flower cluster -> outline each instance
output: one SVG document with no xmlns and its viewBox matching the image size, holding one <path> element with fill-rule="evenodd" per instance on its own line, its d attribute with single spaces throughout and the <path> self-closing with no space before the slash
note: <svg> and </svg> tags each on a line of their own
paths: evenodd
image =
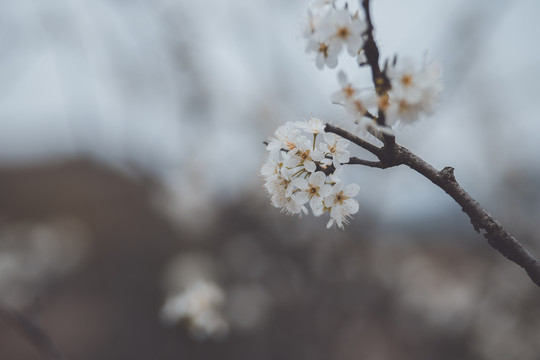
<svg viewBox="0 0 540 360">
<path fill-rule="evenodd" d="M 306 52 L 314 52 L 316 55 L 315 60 L 317 68 L 322 69 L 325 65 L 331 68 L 335 68 L 338 63 L 338 56 L 345 46 L 349 55 L 357 57 L 359 62 L 363 62 L 363 57 L 362 48 L 364 43 L 363 34 L 366 30 L 367 26 L 364 20 L 360 18 L 358 12 L 351 14 L 347 5 L 340 9 L 336 8 L 334 1 L 324 0 L 317 0 L 313 2 L 308 10 L 308 25 L 304 34 L 308 41 L 306 48 Z"/>
<path fill-rule="evenodd" d="M 359 125 L 364 128 L 373 123 L 373 119 L 369 117 L 366 117 L 370 108 L 377 106 L 378 102 L 377 96 L 376 96 L 374 91 L 370 91 L 361 93 L 359 89 L 352 84 L 347 78 L 346 74 L 342 70 L 338 74 L 338 81 L 341 87 L 338 91 L 334 92 L 331 96 L 331 100 L 334 104 L 338 104 L 344 106 L 347 112 L 352 119 L 354 123 Z"/>
<path fill-rule="evenodd" d="M 365 12 L 365 21 L 358 12 L 352 13 L 346 1 L 343 7 L 336 6 L 336 0 L 313 0 L 308 9 L 308 25 L 304 33 L 307 40 L 306 51 L 315 53 L 315 62 L 318 69 L 338 67 L 338 57 L 346 47 L 348 55 L 355 57 L 360 67 L 370 66 L 372 72 L 373 87 L 357 86 L 351 82 L 342 70 L 338 74 L 340 89 L 331 95 L 331 101 L 344 107 L 354 123 L 363 131 L 376 129 L 386 136 L 380 138 L 386 144 L 387 136 L 394 137 L 391 126 L 412 124 L 424 114 L 433 114 L 438 95 L 442 89 L 440 84 L 441 68 L 438 64 L 425 62 L 419 69 L 409 58 L 395 58 L 393 62 L 385 61 L 383 67 L 378 64 L 378 49 L 373 37 L 368 2 L 361 2 Z M 329 228 L 334 224 L 342 228 L 349 218 L 358 211 L 358 204 L 352 197 L 358 193 L 359 188 L 357 184 L 344 185 L 338 176 L 344 163 L 349 162 L 348 141 L 333 134 L 324 132 L 325 126 L 320 120 L 313 118 L 307 122 L 287 123 L 276 130 L 275 137 L 266 145 L 269 154 L 261 172 L 265 179 L 265 187 L 271 196 L 273 206 L 280 208 L 288 214 L 308 213 L 307 202 L 317 217 L 325 212 L 330 212 Z M 311 140 L 305 133 L 313 134 Z"/>
<path fill-rule="evenodd" d="M 410 58 L 397 59 L 391 67 L 384 66 L 382 76 L 388 80 L 391 89 L 377 95 L 374 88 L 360 94 L 358 88 L 348 81 L 346 76 L 342 71 L 337 75 L 341 89 L 333 94 L 331 98 L 332 102 L 343 106 L 356 124 L 360 125 L 361 129 L 379 125 L 375 116 L 381 110 L 385 117 L 385 125 L 392 126 L 396 124 L 406 125 L 412 123 L 420 118 L 423 113 L 429 115 L 433 113 L 438 95 L 442 89 L 439 81 L 441 73 L 441 67 L 436 63 L 425 63 L 419 70 Z M 314 0 L 308 8 L 308 26 L 304 33 L 307 40 L 306 51 L 316 53 L 315 64 L 321 70 L 325 65 L 330 68 L 335 68 L 338 64 L 338 57 L 341 53 L 345 46 L 349 55 L 355 57 L 359 65 L 368 65 L 363 47 L 368 27 L 366 21 L 361 18 L 358 12 L 352 14 L 346 2 L 342 9 L 337 7 L 334 0 Z M 379 130 L 388 131 L 389 128 L 384 127 Z M 385 79 L 379 79 L 382 83 Z"/>
<path fill-rule="evenodd" d="M 390 82 L 391 88 L 387 93 L 377 96 L 374 89 L 365 91 L 361 94 L 357 87 L 349 82 L 344 72 L 340 71 L 337 76 L 341 88 L 332 94 L 331 99 L 333 103 L 343 105 L 355 124 L 361 125 L 364 130 L 368 125 L 377 126 L 376 119 L 372 114 L 377 114 L 380 108 L 384 113 L 386 125 L 391 126 L 396 124 L 405 125 L 410 124 L 420 119 L 422 114 L 431 115 L 434 111 L 438 96 L 442 89 L 440 79 L 442 70 L 439 64 L 434 62 L 425 62 L 421 68 L 417 69 L 410 58 L 405 58 L 388 69 L 386 74 Z"/>
<path fill-rule="evenodd" d="M 204 280 L 199 280 L 189 284 L 185 290 L 172 297 L 168 298 L 161 311 L 162 319 L 167 322 L 172 323 L 182 320 L 187 320 L 191 333 L 197 338 L 213 337 L 219 338 L 225 335 L 228 330 L 228 326 L 221 312 L 225 299 L 225 295 L 223 291 L 219 286 L 212 282 Z"/>
<path fill-rule="evenodd" d="M 386 121 L 389 126 L 394 125 L 398 120 L 403 124 L 409 124 L 419 119 L 422 112 L 429 115 L 434 112 L 437 98 L 442 89 L 439 80 L 441 76 L 442 68 L 438 63 L 424 63 L 420 69 L 416 69 L 414 62 L 409 58 L 404 58 L 390 68 L 387 74 L 391 82 L 391 89 L 388 94 L 388 100 L 386 108 L 385 106 Z"/>
<path fill-rule="evenodd" d="M 358 203 L 352 197 L 356 196 L 360 187 L 356 184 L 345 185 L 338 177 L 343 164 L 349 162 L 350 154 L 347 149 L 349 142 L 341 137 L 324 131 L 325 126 L 320 119 L 313 118 L 308 121 L 300 122 L 289 122 L 278 128 L 267 146 L 269 154 L 261 172 L 265 179 L 265 188 L 271 196 L 273 206 L 280 208 L 287 214 L 296 214 L 309 213 L 306 204 L 308 203 L 314 215 L 319 216 L 328 211 L 331 217 L 326 227 L 330 228 L 334 224 L 341 228 L 348 223 L 348 219 L 358 211 Z"/>
</svg>

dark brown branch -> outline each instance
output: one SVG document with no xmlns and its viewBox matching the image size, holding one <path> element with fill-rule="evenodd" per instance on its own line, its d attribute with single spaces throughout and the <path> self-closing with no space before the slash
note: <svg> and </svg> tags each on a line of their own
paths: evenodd
<svg viewBox="0 0 540 360">
<path fill-rule="evenodd" d="M 325 131 L 334 133 L 344 138 L 361 147 L 375 155 L 378 156 L 381 150 L 380 148 L 355 135 L 350 133 L 345 130 L 330 124 L 326 124 Z"/>
<path fill-rule="evenodd" d="M 369 0 L 363 0 L 362 3 L 366 19 L 367 27 L 365 34 L 366 39 L 363 47 L 368 65 L 370 66 L 372 73 L 372 78 L 377 94 L 380 95 L 384 94 L 390 88 L 388 79 L 381 71 L 379 64 L 379 51 L 373 36 L 374 27 L 372 22 L 369 4 Z"/>
<path fill-rule="evenodd" d="M 375 166 L 382 168 L 405 165 L 419 173 L 443 190 L 457 202 L 468 216 L 475 230 L 480 233 L 482 230 L 489 244 L 507 258 L 522 267 L 527 273 L 534 283 L 540 287 L 540 263 L 475 200 L 459 185 L 455 178 L 453 168 L 447 167 L 439 171 L 406 148 L 397 144 L 389 148 L 378 148 L 374 145 L 366 146 L 367 142 L 344 130 L 328 124 L 325 130 L 341 136 L 369 151 L 379 158 L 380 166 Z"/>
<path fill-rule="evenodd" d="M 385 65 L 385 71 L 381 71 L 379 63 L 379 51 L 373 35 L 374 27 L 372 22 L 370 9 L 369 0 L 362 0 L 362 7 L 363 7 L 366 19 L 367 27 L 365 34 L 365 42 L 363 47 L 368 65 L 370 66 L 372 74 L 372 79 L 376 92 L 379 97 L 388 96 L 386 95 L 391 86 L 390 81 L 385 73 L 386 69 Z M 378 125 L 385 126 L 386 124 L 384 111 L 379 107 L 376 120 Z M 395 141 L 395 137 L 387 134 L 383 134 L 384 143 L 389 148 Z"/>
<path fill-rule="evenodd" d="M 7 309 L 6 307 L 0 306 L 0 320 L 3 320 L 19 332 L 40 352 L 44 359 L 51 360 L 63 360 L 65 359 L 49 338 L 44 331 L 24 315 L 12 309 Z"/>
<path fill-rule="evenodd" d="M 351 157 L 349 160 L 349 162 L 345 164 L 352 164 L 368 166 L 368 167 L 381 168 L 382 170 L 383 166 L 382 163 L 378 161 L 371 161 L 362 159 L 355 157 Z"/>
</svg>

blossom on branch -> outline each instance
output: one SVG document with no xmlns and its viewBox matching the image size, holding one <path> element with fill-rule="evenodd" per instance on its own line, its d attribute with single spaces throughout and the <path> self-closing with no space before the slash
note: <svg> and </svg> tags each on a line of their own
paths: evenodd
<svg viewBox="0 0 540 360">
<path fill-rule="evenodd" d="M 294 184 L 299 190 L 295 195 L 295 200 L 300 204 L 304 204 L 309 201 L 310 206 L 315 216 L 320 216 L 323 212 L 323 199 L 332 192 L 332 186 L 326 183 L 326 175 L 321 170 L 311 174 L 307 180 L 303 178 L 298 178 L 294 180 Z"/>
<path fill-rule="evenodd" d="M 347 3 L 338 9 L 334 0 L 313 0 L 308 10 L 308 23 L 304 35 L 307 40 L 306 52 L 315 52 L 315 63 L 318 68 L 335 68 L 338 64 L 338 57 L 346 47 L 348 55 L 356 59 L 361 69 L 371 67 L 373 84 L 368 87 L 354 85 L 342 70 L 338 74 L 339 90 L 331 94 L 331 101 L 344 107 L 353 122 L 364 133 L 368 131 L 376 136 L 387 145 L 386 140 L 395 138 L 391 126 L 409 124 L 419 119 L 422 114 L 432 114 L 441 88 L 440 81 L 441 69 L 438 64 L 425 62 L 419 69 L 409 58 L 400 59 L 389 66 L 387 61 L 382 69 L 378 63 L 378 50 L 373 38 L 373 26 L 361 17 L 359 12 L 351 13 Z M 267 147 L 269 154 L 260 174 L 265 178 L 265 187 L 271 197 L 272 205 L 289 214 L 308 213 L 307 202 L 316 217 L 328 211 L 331 217 L 326 226 L 343 228 L 359 209 L 358 202 L 352 198 L 357 195 L 360 187 L 356 184 L 345 185 L 339 177 L 343 167 L 351 158 L 348 148 L 350 140 L 378 156 L 379 148 L 362 139 L 356 140 L 325 132 L 326 125 L 320 119 L 312 118 L 306 121 L 290 122 L 279 127 L 269 141 Z M 375 167 L 382 167 L 381 162 L 356 159 L 355 163 Z M 365 6 L 365 19 L 370 19 L 369 10 Z"/>
<path fill-rule="evenodd" d="M 414 62 L 409 58 L 404 58 L 396 63 L 396 65 L 390 68 L 387 74 L 391 82 L 392 87 L 388 94 L 388 105 L 385 111 L 387 124 L 391 126 L 395 124 L 399 121 L 403 124 L 409 124 L 419 119 L 422 113 L 429 115 L 434 112 L 438 94 L 442 91 L 442 86 L 440 80 L 442 70 L 439 64 L 434 62 L 428 63 L 424 63 L 420 69 L 416 68 Z"/>
<path fill-rule="evenodd" d="M 261 169 L 261 174 L 265 180 L 265 188 L 271 197 L 272 206 L 279 208 L 287 214 L 297 214 L 308 213 L 307 202 L 315 216 L 319 216 L 326 212 L 330 214 L 331 222 L 341 228 L 346 224 L 349 217 L 355 213 L 354 208 L 355 201 L 351 199 L 353 191 L 348 191 L 360 188 L 356 184 L 352 184 L 346 188 L 348 192 L 343 192 L 343 183 L 339 177 L 339 171 L 344 163 L 349 162 L 350 154 L 346 149 L 349 145 L 349 141 L 338 136 L 324 131 L 325 126 L 319 119 L 313 118 L 306 122 L 287 123 L 276 130 L 274 138 L 269 142 L 267 149 L 269 153 L 266 160 Z M 342 192 L 341 198 L 330 203 L 331 196 Z M 312 134 L 313 140 L 308 139 L 303 133 Z"/>
<path fill-rule="evenodd" d="M 310 133 L 315 135 L 324 132 L 325 125 L 320 119 L 314 118 L 312 118 L 307 121 L 301 122 L 297 122 L 296 121 L 295 126 L 305 132 Z"/>
<path fill-rule="evenodd" d="M 338 63 L 338 57 L 344 46 L 351 56 L 356 56 L 361 53 L 362 48 L 364 44 L 364 39 L 363 35 L 367 28 L 366 22 L 360 18 L 359 13 L 351 14 L 347 6 L 341 9 L 337 9 L 333 1 L 317 1 L 312 3 L 308 11 L 308 25 L 304 35 L 307 39 L 306 52 L 312 52 L 316 53 L 315 61 L 318 68 L 321 69 L 326 65 L 330 68 L 335 68 Z"/>
<path fill-rule="evenodd" d="M 325 206 L 330 209 L 331 218 L 326 227 L 329 228 L 334 224 L 341 228 L 348 223 L 350 217 L 359 211 L 359 204 L 352 198 L 358 194 L 359 190 L 359 186 L 356 184 L 350 184 L 346 186 L 341 182 L 334 184 L 332 193 L 325 198 L 324 201 Z"/>
<path fill-rule="evenodd" d="M 348 163 L 350 158 L 350 154 L 348 150 L 346 150 L 350 143 L 349 141 L 342 138 L 334 134 L 330 133 L 325 133 L 324 138 L 325 142 L 320 144 L 320 149 L 324 152 L 330 154 L 332 158 L 332 165 L 337 169 L 341 167 L 341 164 Z"/>
</svg>

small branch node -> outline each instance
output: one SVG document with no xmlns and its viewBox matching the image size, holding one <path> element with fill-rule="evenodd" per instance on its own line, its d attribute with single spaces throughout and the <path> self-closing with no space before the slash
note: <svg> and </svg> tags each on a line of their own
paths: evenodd
<svg viewBox="0 0 540 360">
<path fill-rule="evenodd" d="M 455 176 L 454 173 L 454 168 L 452 167 L 447 166 L 439 172 L 438 176 L 443 180 L 449 182 L 456 182 Z"/>
</svg>

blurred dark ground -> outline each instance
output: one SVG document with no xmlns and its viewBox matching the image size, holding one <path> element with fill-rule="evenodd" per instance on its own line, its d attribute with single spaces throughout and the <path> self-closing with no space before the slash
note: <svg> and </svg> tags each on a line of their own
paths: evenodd
<svg viewBox="0 0 540 360">
<path fill-rule="evenodd" d="M 154 199 L 158 186 L 148 175 L 124 173 L 85 159 L 32 166 L 5 167 L 0 170 L 0 298 L 7 308 L 14 308 L 40 327 L 67 359 L 288 359 L 540 359 L 540 292 L 519 268 L 502 257 L 472 230 L 426 228 L 387 230 L 379 228 L 368 213 L 357 217 L 346 231 L 324 231 L 324 221 L 308 217 L 300 220 L 282 215 L 262 198 L 248 194 L 229 205 L 219 205 L 205 227 L 196 229 L 173 222 L 157 208 Z M 220 311 L 229 331 L 223 336 L 203 338 L 194 336 L 185 320 L 170 326 L 160 321 L 160 311 L 167 297 L 163 276 L 168 263 L 178 255 L 210 260 L 215 271 L 212 281 L 223 290 L 224 303 Z M 43 359 L 29 338 L 3 318 L 0 322 L 0 360 Z M 468 225 L 464 214 L 458 220 Z"/>
</svg>

